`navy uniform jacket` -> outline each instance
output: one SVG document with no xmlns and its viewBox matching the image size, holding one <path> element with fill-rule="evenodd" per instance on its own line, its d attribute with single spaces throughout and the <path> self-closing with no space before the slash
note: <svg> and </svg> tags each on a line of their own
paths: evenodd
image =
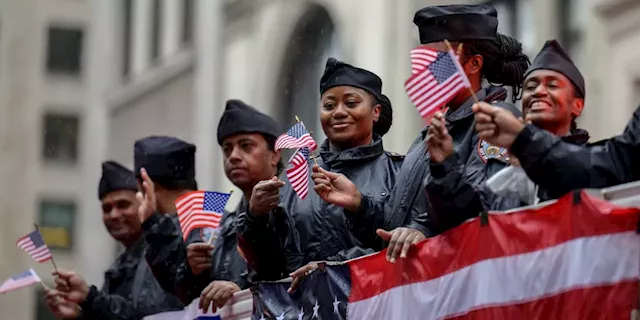
<svg viewBox="0 0 640 320">
<path fill-rule="evenodd" d="M 369 229 L 369 239 L 365 245 L 381 251 L 387 245 L 374 234 L 377 228 L 389 230 L 405 226 L 417 229 L 428 236 L 434 234 L 428 227 L 429 214 L 432 210 L 426 196 L 425 188 L 430 176 L 429 159 L 425 140 L 428 128 L 424 128 L 410 147 L 396 179 L 396 184 L 389 198 L 379 201 L 362 190 L 363 198 L 360 206 L 356 213 L 346 212 L 352 226 L 357 229 Z M 486 175 L 497 172 L 508 165 L 503 155 L 507 152 L 503 149 L 499 149 L 494 158 L 499 161 L 489 161 L 482 154 L 484 147 L 478 137 L 475 127 L 474 113 L 470 110 L 475 101 L 472 97 L 455 111 L 447 113 L 445 117 L 447 128 L 453 139 L 455 152 L 465 166 L 464 178 L 476 185 L 485 181 Z M 507 91 L 501 87 L 490 87 L 476 92 L 477 99 L 505 108 L 519 117 L 521 113 L 511 104 L 504 102 L 507 96 Z"/>
<path fill-rule="evenodd" d="M 369 230 L 358 230 L 350 228 L 342 208 L 324 202 L 313 189 L 313 181 L 309 178 L 309 192 L 306 198 L 301 200 L 288 182 L 280 191 L 281 198 L 279 206 L 267 216 L 255 217 L 245 211 L 238 217 L 238 234 L 241 247 L 255 275 L 254 280 L 277 280 L 288 277 L 289 273 L 310 262 L 317 261 L 341 261 L 376 252 L 364 244 L 359 237 Z M 376 136 L 371 144 L 342 151 L 331 151 L 327 140 L 320 146 L 320 156 L 315 158 L 319 166 L 329 171 L 343 174 L 359 187 L 377 200 L 382 201 L 388 197 L 395 183 L 395 177 L 403 159 L 400 155 L 385 152 L 381 138 Z M 309 158 L 309 166 L 316 164 Z"/>
<path fill-rule="evenodd" d="M 175 296 L 164 292 L 154 277 L 143 257 L 147 247 L 144 239 L 140 239 L 132 248 L 120 254 L 105 274 L 104 286 L 99 290 L 94 286 L 90 286 L 90 291 L 84 302 L 80 304 L 82 311 L 81 319 L 115 319 L 128 320 L 141 319 L 148 315 L 169 311 L 181 310 L 185 307 Z"/>
<path fill-rule="evenodd" d="M 614 137 L 598 145 L 582 147 L 567 143 L 547 132 L 528 124 L 514 142 L 510 151 L 519 159 L 522 166 L 531 180 L 549 192 L 550 196 L 559 197 L 575 189 L 590 188 L 603 188 L 633 181 L 640 180 L 640 116 L 640 106 L 633 114 L 622 135 Z"/>
<path fill-rule="evenodd" d="M 432 176 L 427 186 L 427 195 L 433 209 L 432 213 L 428 217 L 428 226 L 431 231 L 437 234 L 457 226 L 468 219 L 476 217 L 482 212 L 497 210 L 508 210 L 526 205 L 518 199 L 502 197 L 494 194 L 483 184 L 479 185 L 468 181 L 464 177 L 465 168 L 458 155 L 454 154 L 441 163 L 430 163 Z M 585 145 L 590 137 L 585 130 L 579 129 L 569 135 L 561 138 L 564 141 L 577 145 Z M 539 201 L 545 201 L 557 198 L 551 195 L 543 186 L 538 192 Z M 488 178 L 496 172 L 485 172 L 484 176 Z M 496 161 L 494 158 L 488 161 Z M 488 165 L 485 169 L 491 169 Z"/>
<path fill-rule="evenodd" d="M 166 215 L 155 213 L 141 225 L 145 232 L 144 236 L 149 245 L 149 249 L 146 254 L 146 260 L 159 283 L 165 291 L 175 294 L 186 304 L 201 294 L 194 287 L 187 273 L 188 264 L 186 250 L 187 245 L 193 242 L 202 241 L 199 229 L 193 231 L 189 236 L 186 243 L 183 240 L 177 216 L 176 214 Z M 246 263 L 237 250 L 237 240 L 235 234 L 235 214 L 225 212 L 221 226 L 221 231 L 214 248 L 212 263 L 213 270 L 208 282 L 198 283 L 203 288 L 214 280 L 223 280 L 235 282 L 242 290 L 248 288 L 247 272 Z"/>
</svg>

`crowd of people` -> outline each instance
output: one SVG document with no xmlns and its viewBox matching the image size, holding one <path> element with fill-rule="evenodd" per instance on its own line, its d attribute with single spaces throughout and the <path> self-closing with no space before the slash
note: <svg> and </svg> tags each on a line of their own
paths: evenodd
<svg viewBox="0 0 640 320">
<path fill-rule="evenodd" d="M 175 200 L 197 188 L 195 165 L 196 146 L 174 137 L 152 136 L 137 140 L 133 148 L 134 171 L 112 161 L 105 162 L 98 188 L 104 224 L 111 236 L 125 247 L 105 274 L 105 283 L 100 289 L 87 283 L 77 272 L 57 270 L 55 288 L 46 289 L 45 300 L 54 314 L 61 319 L 135 319 L 169 310 L 179 310 L 198 297 L 202 310 L 222 307 L 235 292 L 249 288 L 252 283 L 292 277 L 291 292 L 320 261 L 343 261 L 386 249 L 387 260 L 391 263 L 406 257 L 412 245 L 426 238 L 436 236 L 488 210 L 506 210 L 559 197 L 574 189 L 605 187 L 639 179 L 640 139 L 640 107 L 634 114 L 623 134 L 597 143 L 589 143 L 589 134 L 575 124 L 583 111 L 586 94 L 584 77 L 557 41 L 549 40 L 531 63 L 518 40 L 498 33 L 497 11 L 489 5 L 428 6 L 416 12 L 414 20 L 419 32 L 421 45 L 447 52 L 446 41 L 459 48 L 459 61 L 472 87 L 459 92 L 420 132 L 405 155 L 385 151 L 382 138 L 392 125 L 392 103 L 383 93 L 381 79 L 373 73 L 330 57 L 319 83 L 319 116 L 326 139 L 317 150 L 309 177 L 315 191 L 302 200 L 281 173 L 286 166 L 274 143 L 283 130 L 274 119 L 241 101 L 228 100 L 218 126 L 217 138 L 223 158 L 225 175 L 244 195 L 235 210 L 224 213 L 219 230 L 195 230 L 184 242 L 176 213 Z M 496 188 L 496 179 L 526 181 Z M 217 232 L 215 243 L 206 242 L 208 232 Z M 522 112 L 512 104 L 522 98 Z M 512 99 L 507 101 L 510 86 Z"/>
</svg>

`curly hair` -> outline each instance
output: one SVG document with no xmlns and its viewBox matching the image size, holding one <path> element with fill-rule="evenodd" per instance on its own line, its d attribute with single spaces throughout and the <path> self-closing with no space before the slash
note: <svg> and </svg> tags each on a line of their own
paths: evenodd
<svg viewBox="0 0 640 320">
<path fill-rule="evenodd" d="M 522 45 L 518 40 L 505 35 L 499 34 L 495 40 L 479 40 L 461 41 L 463 44 L 463 52 L 464 56 L 469 57 L 480 54 L 483 58 L 483 76 L 491 85 L 512 86 L 512 96 L 513 102 L 517 101 L 521 96 L 524 79 L 524 75 L 530 64 L 529 58 L 522 50 Z"/>
</svg>

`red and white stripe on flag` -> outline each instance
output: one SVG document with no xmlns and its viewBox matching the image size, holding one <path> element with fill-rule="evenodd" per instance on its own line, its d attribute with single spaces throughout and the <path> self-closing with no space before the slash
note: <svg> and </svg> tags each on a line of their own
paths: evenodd
<svg viewBox="0 0 640 320">
<path fill-rule="evenodd" d="M 41 280 L 37 274 L 34 270 L 30 268 L 27 271 L 15 276 L 11 277 L 4 282 L 0 287 L 0 294 L 2 294 L 32 285 L 33 284 L 41 282 Z"/>
<path fill-rule="evenodd" d="M 183 237 L 185 241 L 193 230 L 199 228 L 218 228 L 224 214 L 224 208 L 231 194 L 206 191 L 192 191 L 175 200 L 177 214 Z"/>
<path fill-rule="evenodd" d="M 637 302 L 640 267 L 640 237 L 636 232 L 640 209 L 621 208 L 582 192 L 580 203 L 574 204 L 572 195 L 568 195 L 545 207 L 506 214 L 489 214 L 489 225 L 481 226 L 477 217 L 439 236 L 425 240 L 410 251 L 408 258 L 398 260 L 394 265 L 386 261 L 384 253 L 349 261 L 352 285 L 347 318 L 354 319 L 544 319 L 579 320 L 590 318 L 605 319 L 628 319 Z"/>
<path fill-rule="evenodd" d="M 293 189 L 299 197 L 299 198 L 303 199 L 307 196 L 309 189 L 308 173 L 309 169 L 308 162 L 308 158 L 303 151 L 309 152 L 303 148 L 296 153 L 293 157 L 290 162 L 290 167 L 286 169 L 287 177 Z"/>
<path fill-rule="evenodd" d="M 417 109 L 419 113 L 425 120 L 428 124 L 436 112 L 443 109 L 446 104 L 462 90 L 471 86 L 460 64 L 458 58 L 452 50 L 445 52 L 440 52 L 425 46 L 419 46 L 411 51 L 411 61 L 412 75 L 405 81 L 405 89 L 410 99 Z"/>
</svg>

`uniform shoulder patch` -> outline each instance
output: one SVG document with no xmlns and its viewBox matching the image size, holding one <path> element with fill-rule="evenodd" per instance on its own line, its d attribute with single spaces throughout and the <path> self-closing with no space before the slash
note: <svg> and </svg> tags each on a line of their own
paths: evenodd
<svg viewBox="0 0 640 320">
<path fill-rule="evenodd" d="M 486 163 L 490 159 L 495 159 L 504 162 L 508 162 L 508 153 L 507 149 L 489 144 L 487 141 L 480 139 L 477 149 L 479 157 Z"/>
</svg>

